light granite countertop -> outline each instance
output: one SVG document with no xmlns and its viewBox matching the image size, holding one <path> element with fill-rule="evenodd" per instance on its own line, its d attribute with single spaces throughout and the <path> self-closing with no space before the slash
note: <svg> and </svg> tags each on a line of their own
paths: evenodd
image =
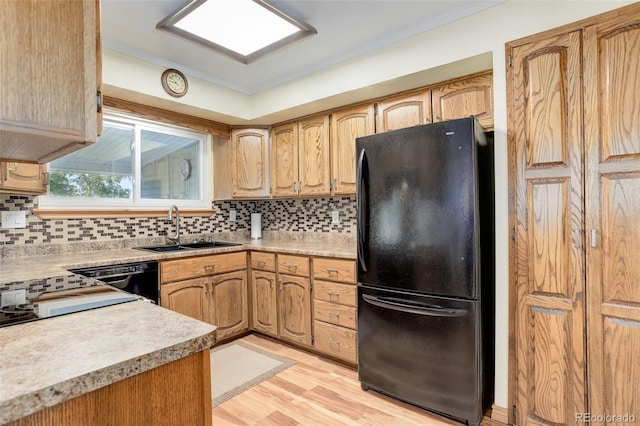
<svg viewBox="0 0 640 426">
<path fill-rule="evenodd" d="M 0 329 L 0 424 L 4 424 L 35 412 L 151 369 L 207 349 L 214 345 L 216 327 L 143 301 L 135 301 L 117 305 L 6 327 Z"/>
<path fill-rule="evenodd" d="M 277 252 L 304 255 L 356 259 L 356 243 L 351 237 L 333 236 L 303 235 L 296 238 L 296 233 L 279 233 L 259 240 L 252 240 L 245 236 L 226 235 L 223 240 L 241 243 L 239 246 L 160 253 L 145 251 L 132 248 L 111 248 L 108 243 L 96 244 L 97 249 L 91 250 L 76 251 L 63 251 L 53 254 L 35 254 L 27 256 L 0 258 L 0 284 L 52 277 L 67 274 L 69 269 L 153 260 L 159 260 L 183 257 L 198 256 L 209 254 L 251 250 Z M 157 244 L 154 242 L 138 243 L 140 246 Z"/>
<path fill-rule="evenodd" d="M 210 347 L 215 343 L 215 327 L 146 302 L 137 301 L 113 306 L 0 328 L 0 425 L 56 404 Z M 157 253 L 135 249 L 130 247 L 158 244 L 158 241 L 114 242 L 49 247 L 20 248 L 15 251 L 19 255 L 7 256 L 8 250 L 3 251 L 0 260 L 0 285 L 11 288 L 12 283 L 68 275 L 68 269 L 152 260 L 156 260 L 249 250 L 276 252 L 300 255 L 356 259 L 355 241 L 349 236 L 321 235 L 308 235 L 293 233 L 275 233 L 259 240 L 251 240 L 245 235 L 228 235 L 219 239 L 237 242 L 242 245 L 183 252 Z"/>
</svg>

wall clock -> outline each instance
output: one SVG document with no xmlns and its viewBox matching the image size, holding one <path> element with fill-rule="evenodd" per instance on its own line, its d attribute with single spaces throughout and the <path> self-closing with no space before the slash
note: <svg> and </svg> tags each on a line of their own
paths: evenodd
<svg viewBox="0 0 640 426">
<path fill-rule="evenodd" d="M 182 97 L 187 93 L 188 89 L 188 82 L 186 76 L 181 72 L 175 69 L 166 69 L 163 73 L 161 77 L 161 82 L 164 89 L 168 94 L 174 97 Z"/>
<path fill-rule="evenodd" d="M 190 162 L 188 159 L 184 159 L 180 162 L 179 167 L 179 173 L 180 177 L 182 180 L 186 180 L 190 178 L 192 170 L 192 167 Z"/>
</svg>

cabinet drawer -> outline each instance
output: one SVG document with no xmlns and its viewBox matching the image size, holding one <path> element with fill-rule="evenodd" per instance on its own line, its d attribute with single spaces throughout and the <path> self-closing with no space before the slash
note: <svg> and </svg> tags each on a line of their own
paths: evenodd
<svg viewBox="0 0 640 426">
<path fill-rule="evenodd" d="M 356 281 L 355 270 L 355 261 L 350 260 L 346 260 L 323 258 L 314 258 L 314 278 L 353 283 Z"/>
<path fill-rule="evenodd" d="M 251 252 L 251 263 L 252 269 L 268 271 L 275 272 L 275 254 L 271 253 L 255 252 Z"/>
<path fill-rule="evenodd" d="M 328 281 L 314 280 L 314 300 L 320 300 L 356 307 L 356 291 L 357 287 L 353 284 L 347 284 L 331 282 Z"/>
<path fill-rule="evenodd" d="M 310 275 L 309 266 L 309 257 L 298 256 L 284 255 L 279 254 L 277 263 L 278 265 L 278 272 L 290 275 L 295 275 L 308 277 Z"/>
<path fill-rule="evenodd" d="M 355 329 L 356 325 L 357 308 L 328 302 L 320 300 L 316 300 L 314 303 L 314 319 L 338 325 Z"/>
<path fill-rule="evenodd" d="M 316 349 L 331 356 L 356 364 L 357 362 L 357 332 L 347 328 L 324 323 L 320 321 L 315 321 L 314 325 L 315 329 L 315 339 L 314 344 Z"/>
<path fill-rule="evenodd" d="M 242 269 L 246 269 L 246 252 L 238 252 L 180 259 L 166 261 L 160 262 L 160 277 L 162 283 L 210 275 L 238 270 Z"/>
</svg>

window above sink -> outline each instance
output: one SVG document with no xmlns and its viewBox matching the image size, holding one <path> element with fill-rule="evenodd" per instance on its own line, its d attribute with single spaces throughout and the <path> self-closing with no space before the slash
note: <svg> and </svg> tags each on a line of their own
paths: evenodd
<svg viewBox="0 0 640 426">
<path fill-rule="evenodd" d="M 176 204 L 184 208 L 210 208 L 210 195 L 212 191 L 212 171 L 203 165 L 212 163 L 210 135 L 189 129 L 116 113 L 105 114 L 104 130 L 97 143 L 49 163 L 49 194 L 40 198 L 40 207 L 47 209 L 64 208 L 142 208 L 165 207 L 170 204 Z"/>
</svg>

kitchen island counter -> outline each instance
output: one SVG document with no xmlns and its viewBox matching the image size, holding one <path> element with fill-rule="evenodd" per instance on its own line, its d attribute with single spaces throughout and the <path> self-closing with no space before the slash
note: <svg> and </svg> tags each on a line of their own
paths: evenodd
<svg viewBox="0 0 640 426">
<path fill-rule="evenodd" d="M 7 327 L 0 328 L 0 424 L 4 424 L 134 376 L 208 350 L 215 343 L 216 327 L 142 301 L 136 301 Z"/>
</svg>

